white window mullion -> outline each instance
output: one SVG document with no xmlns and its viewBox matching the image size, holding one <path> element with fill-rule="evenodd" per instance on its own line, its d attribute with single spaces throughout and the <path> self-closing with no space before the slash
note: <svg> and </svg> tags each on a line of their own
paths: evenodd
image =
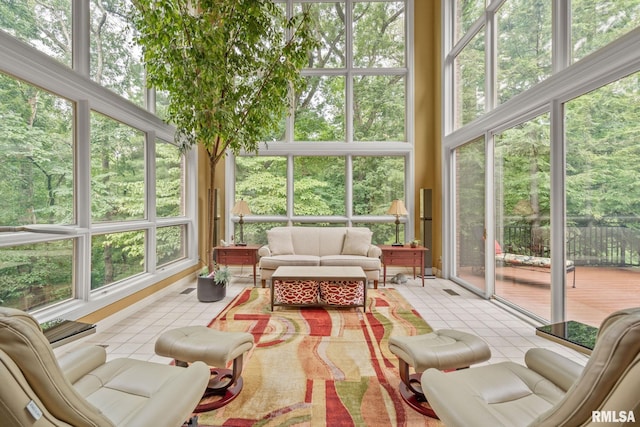
<svg viewBox="0 0 640 427">
<path fill-rule="evenodd" d="M 76 102 L 75 126 L 74 185 L 75 220 L 79 228 L 84 231 L 76 241 L 74 261 L 74 273 L 76 298 L 84 301 L 88 300 L 91 289 L 91 165 L 90 124 L 90 111 L 89 102 L 85 100 Z"/>
<path fill-rule="evenodd" d="M 148 229 L 145 249 L 146 271 L 152 274 L 156 272 L 156 246 L 157 227 L 156 222 L 157 218 L 156 209 L 156 158 L 155 154 L 156 134 L 154 131 L 146 132 L 145 155 L 145 207 L 146 219 L 151 225 Z"/>
<path fill-rule="evenodd" d="M 90 2 L 86 1 L 72 1 L 72 65 L 74 70 L 84 76 L 89 78 L 90 72 L 90 39 L 91 35 L 90 30 Z"/>
<path fill-rule="evenodd" d="M 353 4 L 351 0 L 347 0 L 345 7 L 345 18 L 346 22 L 345 33 L 345 58 L 346 62 L 345 91 L 345 121 L 345 139 L 347 143 L 352 143 L 354 139 L 353 132 L 353 110 L 354 106 L 353 91 L 353 81 L 355 77 L 353 73 Z"/>
</svg>

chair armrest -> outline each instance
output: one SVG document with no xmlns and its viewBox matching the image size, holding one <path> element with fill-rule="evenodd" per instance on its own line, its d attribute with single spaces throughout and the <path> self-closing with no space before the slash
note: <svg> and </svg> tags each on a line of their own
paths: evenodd
<svg viewBox="0 0 640 427">
<path fill-rule="evenodd" d="M 58 362 L 62 371 L 72 384 L 74 383 L 87 374 L 102 365 L 106 362 L 106 350 L 100 346 L 87 346 L 63 355 L 58 360 Z"/>
<path fill-rule="evenodd" d="M 382 252 L 381 250 L 378 246 L 374 245 L 371 245 L 368 250 L 367 255 L 369 257 L 376 258 L 380 258 L 381 254 L 382 256 Z"/>
<path fill-rule="evenodd" d="M 581 374 L 585 367 L 567 358 L 547 349 L 541 348 L 531 348 L 525 355 L 525 363 L 528 368 L 536 372 L 555 384 L 566 392 L 573 384 Z"/>
<path fill-rule="evenodd" d="M 271 256 L 271 252 L 268 245 L 264 245 L 258 249 L 258 255 L 261 257 L 267 257 Z"/>
</svg>

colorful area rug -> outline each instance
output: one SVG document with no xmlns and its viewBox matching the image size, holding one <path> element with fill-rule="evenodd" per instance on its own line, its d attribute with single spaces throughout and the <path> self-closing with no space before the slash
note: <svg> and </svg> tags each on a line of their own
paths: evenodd
<svg viewBox="0 0 640 427">
<path fill-rule="evenodd" d="M 200 426 L 441 426 L 441 422 L 421 415 L 404 403 L 398 390 L 399 379 L 397 358 L 388 350 L 388 340 L 391 335 L 412 335 L 430 332 L 431 328 L 395 289 L 369 290 L 367 312 L 352 308 L 276 308 L 271 313 L 269 289 L 253 288 L 242 291 L 210 324 L 211 328 L 230 331 L 246 331 L 253 334 L 256 344 L 246 357 L 243 372 L 244 388 L 238 397 L 227 405 L 217 410 L 199 414 Z"/>
</svg>

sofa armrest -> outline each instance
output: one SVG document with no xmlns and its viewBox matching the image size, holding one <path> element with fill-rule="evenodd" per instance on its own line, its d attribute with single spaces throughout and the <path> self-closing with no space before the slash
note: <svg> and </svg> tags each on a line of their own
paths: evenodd
<svg viewBox="0 0 640 427">
<path fill-rule="evenodd" d="M 375 245 L 371 245 L 368 250 L 367 255 L 368 257 L 375 258 L 380 258 L 382 254 L 382 253 L 381 249 L 377 246 Z"/>
<path fill-rule="evenodd" d="M 581 374 L 584 368 L 583 366 L 567 358 L 547 349 L 541 348 L 531 348 L 525 355 L 525 363 L 528 368 L 536 372 L 549 380 L 565 391 L 569 389 Z"/>
<path fill-rule="evenodd" d="M 63 355 L 57 359 L 62 371 L 72 384 L 77 381 L 85 375 L 106 363 L 106 351 L 104 347 L 95 345 L 82 348 Z"/>
<path fill-rule="evenodd" d="M 267 257 L 271 256 L 271 252 L 268 245 L 264 245 L 258 249 L 258 255 L 261 257 Z"/>
</svg>

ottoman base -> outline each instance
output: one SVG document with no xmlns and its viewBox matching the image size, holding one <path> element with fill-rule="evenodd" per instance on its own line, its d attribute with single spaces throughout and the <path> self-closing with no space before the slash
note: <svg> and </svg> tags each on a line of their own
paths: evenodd
<svg viewBox="0 0 640 427">
<path fill-rule="evenodd" d="M 416 387 L 420 388 L 420 374 L 415 373 L 415 374 L 410 375 L 409 380 L 410 387 L 404 382 L 400 382 L 399 389 L 400 393 L 404 401 L 413 409 L 422 414 L 435 419 L 439 419 L 439 418 L 431 407 L 421 390 L 418 393 Z"/>
<path fill-rule="evenodd" d="M 200 402 L 193 412 L 198 413 L 211 411 L 219 408 L 229 403 L 237 397 L 243 387 L 243 379 L 239 376 L 234 380 L 235 375 L 231 369 L 225 369 L 211 368 L 211 375 L 209 384 Z"/>
</svg>

